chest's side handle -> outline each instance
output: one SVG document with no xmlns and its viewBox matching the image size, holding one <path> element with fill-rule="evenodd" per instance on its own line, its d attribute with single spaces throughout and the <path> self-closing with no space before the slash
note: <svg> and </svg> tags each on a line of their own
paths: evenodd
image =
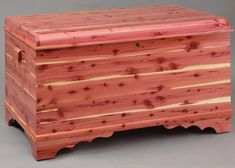
<svg viewBox="0 0 235 168">
<path fill-rule="evenodd" d="M 23 55 L 24 51 L 17 47 L 14 47 L 14 51 L 16 52 L 16 55 L 18 63 L 20 63 L 24 62 Z"/>
</svg>

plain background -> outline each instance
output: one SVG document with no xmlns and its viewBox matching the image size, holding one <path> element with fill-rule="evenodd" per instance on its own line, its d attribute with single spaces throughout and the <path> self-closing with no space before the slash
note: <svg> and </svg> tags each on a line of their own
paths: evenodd
<svg viewBox="0 0 235 168">
<path fill-rule="evenodd" d="M 211 167 L 215 168 L 220 167 L 235 167 L 235 130 L 230 133 L 217 135 L 209 132 L 201 132 L 196 129 L 183 130 L 179 128 L 171 130 L 166 130 L 158 127 L 115 134 L 114 136 L 108 139 L 98 139 L 90 143 L 83 143 L 75 150 L 71 152 L 62 154 L 52 160 L 36 162 L 31 155 L 31 150 L 25 135 L 19 130 L 12 127 L 8 127 L 4 122 L 4 109 L 1 102 L 0 111 L 0 168 L 29 168 L 48 167 L 52 168 L 71 167 L 85 167 L 89 168 L 98 167 L 107 168 L 116 167 L 129 167 L 133 168 L 144 167 L 178 167 L 182 168 L 199 167 Z M 28 15 L 36 13 L 42 13 L 102 9 L 106 9 L 124 7 L 130 7 L 156 5 L 168 3 L 172 3 L 189 7 L 227 17 L 230 21 L 233 28 L 235 28 L 235 0 L 153 0 L 40 0 L 0 0 L 0 22 L 1 26 L 0 33 L 0 47 L 1 57 L 0 61 L 1 83 L 0 98 L 2 103 L 4 96 L 4 33 L 3 28 L 4 20 L 4 16 L 13 15 Z M 232 53 L 235 52 L 234 42 L 235 38 L 234 33 L 232 35 Z M 235 79 L 232 78 L 233 84 Z M 234 71 L 234 64 L 232 66 Z"/>
</svg>

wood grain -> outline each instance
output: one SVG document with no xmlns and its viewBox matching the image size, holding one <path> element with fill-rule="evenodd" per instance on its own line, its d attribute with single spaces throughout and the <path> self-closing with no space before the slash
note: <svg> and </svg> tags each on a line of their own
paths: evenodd
<svg viewBox="0 0 235 168">
<path fill-rule="evenodd" d="M 87 79 L 101 76 L 134 74 L 167 70 L 171 70 L 170 64 L 178 66 L 177 69 L 200 64 L 207 64 L 227 62 L 229 58 L 227 55 L 229 54 L 228 45 L 229 47 L 228 34 L 220 33 L 203 36 L 195 36 L 180 38 L 172 38 L 164 40 L 152 40 L 140 42 L 120 43 L 122 44 L 96 46 L 91 48 L 85 47 L 76 48 L 72 50 L 68 49 L 60 50 L 51 50 L 49 53 L 45 52 L 41 52 L 37 54 L 37 71 L 38 83 L 52 82 L 59 81 L 82 79 Z M 198 50 L 191 50 L 188 53 L 188 48 L 192 42 L 199 44 Z M 45 75 L 54 71 L 53 72 L 61 71 L 59 73 L 52 75 Z M 217 47 L 217 52 L 214 51 L 214 47 Z"/>
<path fill-rule="evenodd" d="M 109 137 L 115 132 L 161 125 L 167 128 L 197 126 L 202 130 L 211 126 L 217 133 L 229 132 L 231 128 L 231 119 L 232 115 L 230 83 L 230 34 L 232 30 L 227 19 L 198 11 L 173 5 L 163 5 L 162 6 L 126 9 L 119 9 L 95 11 L 24 16 L 7 17 L 5 25 L 6 35 L 5 49 L 6 71 L 5 77 L 6 89 L 5 105 L 6 111 L 6 121 L 10 124 L 17 122 L 23 127 L 31 145 L 34 157 L 38 160 L 54 158 L 59 150 L 63 148 L 73 148 L 78 142 L 91 141 L 98 137 Z"/>
<path fill-rule="evenodd" d="M 170 6 L 166 5 L 162 5 L 162 6 L 138 8 L 132 10 L 126 9 L 102 12 L 103 11 L 59 14 L 38 15 L 21 17 L 7 17 L 6 20 L 5 29 L 24 41 L 29 45 L 38 49 L 56 48 L 86 45 L 91 45 L 103 43 L 112 43 L 137 40 L 144 40 L 158 38 L 180 36 L 185 36 L 193 34 L 202 34 L 222 31 L 223 32 L 227 32 L 231 31 L 228 21 L 224 18 L 201 12 L 173 5 Z"/>
</svg>

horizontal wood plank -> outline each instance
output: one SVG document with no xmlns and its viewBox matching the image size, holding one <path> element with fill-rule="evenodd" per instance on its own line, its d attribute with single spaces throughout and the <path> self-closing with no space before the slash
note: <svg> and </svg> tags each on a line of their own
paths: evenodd
<svg viewBox="0 0 235 168">
<path fill-rule="evenodd" d="M 134 56 L 143 54 L 149 54 L 149 52 L 157 53 L 174 52 L 180 50 L 186 51 L 189 47 L 188 45 L 192 42 L 199 42 L 199 43 L 195 49 L 207 46 L 209 43 L 210 47 L 219 45 L 224 46 L 229 45 L 229 33 L 214 33 L 206 35 L 188 36 L 166 38 L 161 39 L 143 40 L 145 41 L 138 40 L 131 42 L 117 43 L 113 44 L 97 45 L 78 47 L 54 49 L 43 50 L 41 51 L 37 51 L 37 65 L 44 65 L 51 64 L 55 62 L 62 62 L 60 63 L 68 62 L 70 63 L 74 61 L 80 61 L 101 59 L 116 58 L 128 56 Z M 191 48 L 190 54 L 198 51 Z"/>
<path fill-rule="evenodd" d="M 174 70 L 173 72 L 164 74 L 145 74 L 141 75 L 137 78 L 133 75 L 122 77 L 116 77 L 108 79 L 96 80 L 89 81 L 83 82 L 67 83 L 65 84 L 40 86 L 37 89 L 38 100 L 37 109 L 41 109 L 41 107 L 46 107 L 46 104 L 51 104 L 74 103 L 89 100 L 91 101 L 96 100 L 103 98 L 117 97 L 123 95 L 130 95 L 138 93 L 155 91 L 169 89 L 175 87 L 179 87 L 204 83 L 210 83 L 218 81 L 228 80 L 230 72 L 229 68 L 229 64 L 219 64 L 218 69 L 214 64 L 204 67 L 199 65 L 199 69 L 195 69 L 190 71 L 180 71 L 178 72 Z"/>
<path fill-rule="evenodd" d="M 114 115 L 110 115 L 108 114 L 104 116 L 97 117 L 91 118 L 78 119 L 70 120 L 62 122 L 54 122 L 42 124 L 38 124 L 38 134 L 42 134 L 62 132 L 69 131 L 87 129 L 91 130 L 98 127 L 103 127 L 120 124 L 123 128 L 127 123 L 135 122 L 146 121 L 154 119 L 156 120 L 156 125 L 163 125 L 157 122 L 157 120 L 161 120 L 165 119 L 164 124 L 167 124 L 171 117 L 177 117 L 186 116 L 194 114 L 194 115 L 203 114 L 205 118 L 206 118 L 212 114 L 216 113 L 225 113 L 226 111 L 231 109 L 231 105 L 229 101 L 224 103 L 206 104 L 202 105 L 198 105 L 194 106 L 192 103 L 190 106 L 185 106 L 183 105 L 180 107 L 172 109 L 150 110 L 145 112 L 127 113 L 124 116 L 123 113 Z M 191 122 L 190 117 L 188 117 L 190 123 Z"/>
<path fill-rule="evenodd" d="M 70 119 L 77 118 L 85 116 L 107 114 L 114 112 L 123 111 L 127 111 L 133 109 L 151 109 L 155 107 L 159 107 L 177 103 L 184 105 L 185 104 L 191 104 L 198 101 L 202 99 L 207 99 L 219 97 L 230 96 L 230 83 L 226 83 L 222 84 L 203 86 L 195 87 L 179 89 L 164 89 L 161 91 L 155 90 L 157 91 L 139 93 L 139 94 L 124 95 L 115 97 L 109 97 L 101 99 L 96 99 L 83 101 L 75 103 L 48 104 L 46 108 L 42 108 L 37 114 L 37 120 L 39 123 L 60 121 Z"/>
<path fill-rule="evenodd" d="M 37 74 L 37 81 L 39 84 L 60 81 L 82 80 L 96 77 L 114 75 L 133 74 L 137 75 L 139 73 L 163 71 L 175 69 L 180 69 L 192 65 L 223 63 L 229 62 L 229 42 L 226 34 L 221 33 L 212 35 L 195 37 L 165 40 L 162 43 L 161 40 L 139 42 L 128 44 L 120 44 L 117 49 L 117 45 L 109 46 L 109 45 L 102 47 L 97 46 L 96 48 L 92 49 L 87 48 L 79 49 L 74 53 L 68 50 L 63 52 L 59 51 L 52 51 L 53 54 L 49 53 L 42 56 L 38 53 Z M 189 46 L 193 43 L 198 45 L 196 49 L 189 49 Z M 58 58 L 51 59 L 49 58 L 54 55 Z M 41 59 L 45 60 L 48 59 L 48 61 L 40 62 Z M 73 56 L 77 52 L 77 59 Z M 112 53 L 117 50 L 116 54 Z M 138 51 L 134 51 L 136 47 Z M 216 52 L 214 51 L 216 46 Z M 82 59 L 85 57 L 86 55 L 86 59 Z"/>
</svg>

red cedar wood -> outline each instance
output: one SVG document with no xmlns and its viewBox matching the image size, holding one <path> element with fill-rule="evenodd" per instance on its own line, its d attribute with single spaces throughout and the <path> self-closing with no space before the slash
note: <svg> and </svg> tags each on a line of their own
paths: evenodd
<svg viewBox="0 0 235 168">
<path fill-rule="evenodd" d="M 114 132 L 132 129 L 161 125 L 167 128 L 198 126 L 201 130 L 209 127 L 214 128 L 217 133 L 229 132 L 231 128 L 231 104 L 228 100 L 230 95 L 230 34 L 231 30 L 227 19 L 198 11 L 173 5 L 163 5 L 152 7 L 107 10 L 88 12 L 68 13 L 7 17 L 5 22 L 6 38 L 6 93 L 5 102 L 7 123 L 11 124 L 16 120 L 23 128 L 29 139 L 34 157 L 38 160 L 47 159 L 55 157 L 58 151 L 63 148 L 72 148 L 78 143 L 84 141 L 90 141 L 98 137 L 110 137 Z M 225 97 L 226 101 L 219 100 L 208 104 L 203 102 Z"/>
<path fill-rule="evenodd" d="M 161 5 L 161 6 L 138 8 L 134 9 L 123 9 L 107 11 L 87 12 L 67 13 L 61 14 L 14 17 L 7 17 L 5 23 L 5 29 L 24 41 L 25 42 L 32 47 L 38 49 L 45 49 L 80 46 L 97 44 L 112 43 L 127 41 L 153 39 L 165 37 L 186 36 L 192 34 L 205 34 L 215 32 L 227 32 L 231 31 L 227 19 L 198 11 L 173 5 Z"/>
</svg>

